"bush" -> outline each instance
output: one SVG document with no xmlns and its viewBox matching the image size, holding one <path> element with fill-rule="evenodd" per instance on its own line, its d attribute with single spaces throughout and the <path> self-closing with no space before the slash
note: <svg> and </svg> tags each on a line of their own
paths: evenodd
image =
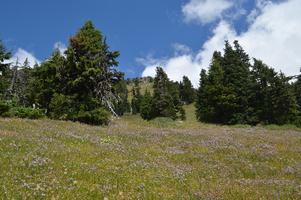
<svg viewBox="0 0 301 200">
<path fill-rule="evenodd" d="M 70 97 L 60 94 L 54 94 L 53 98 L 51 100 L 49 107 L 49 116 L 54 119 L 66 120 L 71 113 L 72 104 L 72 100 Z"/>
<path fill-rule="evenodd" d="M 0 100 L 0 116 L 4 116 L 2 117 L 6 116 L 10 109 L 10 108 L 9 104 L 8 104 L 4 102 L 1 102 Z"/>
<path fill-rule="evenodd" d="M 104 108 L 101 108 L 90 111 L 80 111 L 77 115 L 73 117 L 73 120 L 88 124 L 95 125 L 107 125 L 109 122 L 110 113 L 106 110 Z"/>
<path fill-rule="evenodd" d="M 13 117 L 23 118 L 34 119 L 39 119 L 45 117 L 44 111 L 40 109 L 36 109 L 24 107 L 12 107 L 8 113 L 8 116 Z"/>
<path fill-rule="evenodd" d="M 293 124 L 299 128 L 301 128 L 301 116 L 300 116 L 296 117 L 296 118 L 293 123 Z"/>
</svg>

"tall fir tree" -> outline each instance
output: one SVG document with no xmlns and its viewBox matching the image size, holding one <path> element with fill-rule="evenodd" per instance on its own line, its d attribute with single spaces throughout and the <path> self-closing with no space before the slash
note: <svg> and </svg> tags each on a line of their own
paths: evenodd
<svg viewBox="0 0 301 200">
<path fill-rule="evenodd" d="M 32 106 L 31 105 L 31 90 L 30 86 L 32 67 L 31 69 L 30 64 L 27 58 L 26 58 L 24 62 L 21 66 L 17 68 L 17 71 L 15 79 L 14 87 L 12 88 L 13 90 L 13 94 L 16 98 L 19 104 L 20 105 L 26 107 Z"/>
<path fill-rule="evenodd" d="M 174 119 L 176 118 L 176 111 L 173 104 L 173 100 L 171 95 L 169 92 L 169 88 L 170 82 L 167 76 L 167 75 L 161 67 L 157 67 L 156 72 L 156 76 L 154 80 L 154 96 L 153 101 L 154 111 L 154 115 L 157 117 L 170 117 Z"/>
<path fill-rule="evenodd" d="M 208 102 L 206 92 L 206 88 L 208 76 L 207 75 L 206 70 L 202 69 L 200 75 L 199 87 L 197 91 L 197 98 L 195 106 L 196 106 L 196 118 L 200 121 L 209 122 L 208 118 L 207 120 L 208 110 Z"/>
<path fill-rule="evenodd" d="M 120 99 L 118 92 L 121 92 L 118 88 L 117 83 L 123 79 L 123 74 L 116 70 L 118 64 L 117 59 L 119 52 L 111 51 L 100 31 L 95 28 L 90 20 L 84 24 L 74 36 L 70 38 L 70 43 L 64 57 L 57 50 L 51 58 L 47 60 L 34 70 L 34 80 L 33 84 L 36 92 L 36 100 L 42 108 L 49 110 L 48 114 L 55 118 L 72 120 L 95 124 L 107 123 L 109 116 L 107 110 L 111 111 L 112 114 L 118 116 L 115 106 L 119 105 L 115 103 Z"/>
<path fill-rule="evenodd" d="M 243 124 L 249 122 L 248 115 L 250 109 L 248 105 L 249 98 L 250 84 L 250 66 L 249 57 L 244 51 L 237 41 L 234 41 L 234 49 L 226 40 L 224 52 L 224 56 L 222 60 L 222 66 L 224 73 L 223 83 L 225 87 L 226 95 L 225 101 L 224 114 L 226 117 L 223 121 L 223 123 L 230 124 L 235 124 L 239 123 Z"/>
<path fill-rule="evenodd" d="M 65 71 L 64 69 L 64 74 L 66 81 L 66 86 L 64 89 L 64 94 L 73 96 L 75 103 L 80 110 L 85 111 L 96 109 L 100 106 L 103 105 L 109 109 L 114 115 L 117 115 L 114 109 L 114 102 L 116 99 L 116 94 L 113 93 L 113 84 L 121 79 L 121 74 L 114 68 L 118 65 L 117 58 L 120 52 L 114 51 L 110 51 L 105 39 L 99 30 L 96 29 L 90 20 L 70 39 L 70 44 L 66 52 L 67 61 Z"/>
<path fill-rule="evenodd" d="M 48 113 L 50 103 L 55 93 L 63 93 L 66 86 L 66 79 L 63 72 L 65 66 L 66 60 L 64 56 L 60 54 L 60 52 L 57 48 L 53 53 L 50 58 L 45 61 L 39 65 L 35 65 L 32 72 L 32 79 L 30 83 L 33 98 L 33 102 L 39 107 L 45 109 Z"/>
</svg>

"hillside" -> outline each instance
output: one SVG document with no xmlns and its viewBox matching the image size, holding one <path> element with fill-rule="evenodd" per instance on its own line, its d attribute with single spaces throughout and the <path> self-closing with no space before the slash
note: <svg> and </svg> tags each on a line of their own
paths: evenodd
<svg viewBox="0 0 301 200">
<path fill-rule="evenodd" d="M 139 78 L 139 82 L 140 90 L 141 94 L 144 95 L 146 90 L 148 90 L 152 95 L 153 91 L 153 82 L 147 77 L 145 78 Z M 128 94 L 128 101 L 131 102 L 132 98 L 132 91 L 134 84 L 132 79 L 130 79 L 127 84 Z"/>
<path fill-rule="evenodd" d="M 0 119 L 0 196 L 4 199 L 201 199 L 301 199 L 301 131 L 292 128 L 271 126 L 267 127 L 236 127 L 199 124 L 193 118 L 193 106 L 185 106 L 189 120 L 185 122 L 175 122 L 160 118 L 150 122 L 143 121 L 137 116 L 127 116 L 113 121 L 110 126 L 106 127 L 84 125 L 79 123 L 45 120 Z"/>
</svg>

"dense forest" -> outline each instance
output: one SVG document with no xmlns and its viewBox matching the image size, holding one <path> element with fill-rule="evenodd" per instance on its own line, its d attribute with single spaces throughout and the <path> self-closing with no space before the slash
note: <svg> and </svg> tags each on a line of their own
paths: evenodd
<svg viewBox="0 0 301 200">
<path fill-rule="evenodd" d="M 112 116 L 119 117 L 126 113 L 131 114 L 140 114 L 143 119 L 150 120 L 159 117 L 166 117 L 176 120 L 186 120 L 183 104 L 195 104 L 197 119 L 201 122 L 224 124 L 248 124 L 252 125 L 263 124 L 294 124 L 301 127 L 301 76 L 288 77 L 268 66 L 258 59 L 250 59 L 248 54 L 243 49 L 236 40 L 232 46 L 227 40 L 225 43 L 224 52 L 214 52 L 208 71 L 202 70 L 200 76 L 199 89 L 194 89 L 188 77 L 184 76 L 181 82 L 175 82 L 170 80 L 162 67 L 157 66 L 155 78 L 151 78 L 147 80 L 152 83 L 152 88 L 142 91 L 140 78 L 125 80 L 124 74 L 118 70 L 118 51 L 112 51 L 106 41 L 105 37 L 89 20 L 78 31 L 75 35 L 70 38 L 67 50 L 62 54 L 57 48 L 48 59 L 41 63 L 31 68 L 27 60 L 23 63 L 9 63 L 5 62 L 12 56 L 0 41 L 0 116 L 5 117 L 16 117 L 36 119 L 44 116 L 52 119 L 77 121 L 95 125 L 108 124 Z M 133 86 L 129 90 L 128 86 L 130 82 Z"/>
</svg>

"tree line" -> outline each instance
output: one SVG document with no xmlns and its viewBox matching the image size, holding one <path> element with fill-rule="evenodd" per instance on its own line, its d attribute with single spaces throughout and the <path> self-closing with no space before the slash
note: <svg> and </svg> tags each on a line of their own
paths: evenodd
<svg viewBox="0 0 301 200">
<path fill-rule="evenodd" d="M 62 54 L 57 48 L 49 58 L 40 64 L 36 63 L 34 67 L 30 67 L 27 59 L 22 63 L 5 63 L 11 56 L 0 41 L 0 116 L 5 117 L 18 117 L 37 118 L 46 116 L 53 119 L 77 121 L 90 124 L 107 124 L 112 116 L 120 116 L 125 113 L 138 114 L 145 120 L 149 120 L 159 117 L 168 117 L 174 119 L 186 120 L 183 104 L 195 104 L 197 119 L 202 122 L 224 124 L 292 124 L 301 125 L 300 115 L 301 111 L 301 76 L 289 77 L 276 71 L 259 60 L 255 58 L 251 61 L 248 55 L 239 44 L 238 41 L 234 41 L 233 46 L 226 40 L 224 52 L 214 52 L 211 63 L 208 70 L 201 70 L 199 88 L 194 89 L 188 77 L 184 76 L 181 82 L 175 82 L 170 80 L 162 67 L 157 67 L 155 78 L 149 78 L 153 85 L 152 90 L 146 90 L 142 95 L 140 82 L 138 78 L 130 80 L 124 80 L 124 74 L 117 69 L 119 52 L 110 50 L 105 38 L 101 32 L 95 28 L 92 22 L 88 21 L 70 38 L 67 50 Z M 129 92 L 128 85 L 129 81 L 133 82 L 133 86 Z M 130 91 L 133 98 L 129 103 L 128 99 Z"/>
<path fill-rule="evenodd" d="M 62 54 L 57 48 L 47 60 L 30 68 L 27 61 L 22 65 L 18 63 L 12 64 L 2 64 L 11 56 L 2 45 L 0 49 L 1 61 L 1 70 L 2 72 L 0 89 L 2 102 L 0 106 L 0 114 L 3 116 L 28 116 L 33 118 L 44 114 L 53 119 L 57 119 L 77 121 L 92 124 L 108 124 L 110 115 L 122 115 L 124 111 L 122 103 L 127 97 L 124 92 L 126 89 L 126 84 L 124 80 L 124 74 L 120 72 L 116 68 L 118 64 L 117 59 L 119 52 L 110 50 L 102 33 L 94 27 L 91 21 L 87 21 L 78 31 L 75 35 L 70 38 L 68 49 Z"/>
<path fill-rule="evenodd" d="M 238 41 L 234 41 L 233 46 L 226 40 L 223 56 L 220 52 L 214 52 L 211 64 L 208 71 L 202 70 L 200 76 L 200 86 L 197 93 L 196 114 L 199 121 L 224 124 L 249 124 L 253 125 L 260 124 L 293 124 L 300 125 L 300 110 L 301 112 L 300 92 L 301 76 L 297 76 L 297 81 L 293 82 L 293 77 L 287 77 L 282 72 L 278 73 L 272 68 L 263 63 L 262 61 L 254 58 L 252 64 L 248 55 L 239 44 Z"/>
</svg>

